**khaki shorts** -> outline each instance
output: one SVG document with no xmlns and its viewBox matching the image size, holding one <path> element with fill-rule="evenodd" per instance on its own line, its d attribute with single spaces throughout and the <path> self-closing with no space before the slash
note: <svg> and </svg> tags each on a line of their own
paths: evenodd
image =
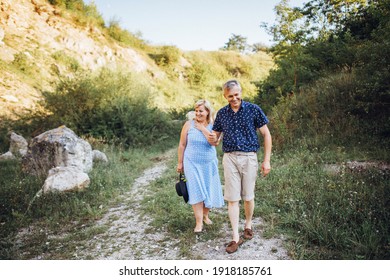
<svg viewBox="0 0 390 280">
<path fill-rule="evenodd" d="M 238 201 L 242 199 L 248 201 L 254 199 L 254 192 L 258 169 L 258 165 L 257 154 L 254 152 L 232 152 L 230 153 L 225 153 L 223 157 L 223 163 L 225 183 L 224 192 L 224 199 L 227 201 Z"/>
</svg>

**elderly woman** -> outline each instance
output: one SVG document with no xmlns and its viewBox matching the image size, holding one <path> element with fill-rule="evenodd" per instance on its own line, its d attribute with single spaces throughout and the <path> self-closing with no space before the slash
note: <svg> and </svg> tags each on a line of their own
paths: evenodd
<svg viewBox="0 0 390 280">
<path fill-rule="evenodd" d="M 218 161 L 215 147 L 209 144 L 207 140 L 212 128 L 213 118 L 211 104 L 206 100 L 199 100 L 195 105 L 195 118 L 186 122 L 182 128 L 178 150 L 178 160 L 177 171 L 185 174 L 187 181 L 187 185 L 189 197 L 188 203 L 192 205 L 196 223 L 194 230 L 197 233 L 202 232 L 203 228 L 203 222 L 206 224 L 213 224 L 209 217 L 209 212 L 210 208 L 223 206 L 224 202 L 218 168 Z"/>
</svg>

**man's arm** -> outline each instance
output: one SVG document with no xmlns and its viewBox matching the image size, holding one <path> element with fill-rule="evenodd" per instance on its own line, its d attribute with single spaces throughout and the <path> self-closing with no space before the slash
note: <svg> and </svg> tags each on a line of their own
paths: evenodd
<svg viewBox="0 0 390 280">
<path fill-rule="evenodd" d="M 261 172 L 263 176 L 265 176 L 270 172 L 271 168 L 270 161 L 271 157 L 272 143 L 272 138 L 269 130 L 266 124 L 260 128 L 259 129 L 260 133 L 263 137 L 264 141 L 264 157 L 263 162 L 261 166 Z"/>
</svg>

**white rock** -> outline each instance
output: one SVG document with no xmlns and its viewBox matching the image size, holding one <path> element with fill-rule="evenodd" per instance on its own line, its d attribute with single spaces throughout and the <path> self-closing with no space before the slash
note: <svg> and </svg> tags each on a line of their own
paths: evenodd
<svg viewBox="0 0 390 280">
<path fill-rule="evenodd" d="M 81 171 L 75 167 L 56 167 L 49 170 L 49 174 L 44 183 L 43 188 L 43 193 L 46 193 L 56 191 L 64 192 L 65 191 L 69 191 L 80 190 L 85 188 L 89 185 L 90 181 L 88 174 Z"/>
<path fill-rule="evenodd" d="M 90 144 L 77 136 L 74 132 L 65 126 L 61 126 L 61 127 L 45 132 L 35 137 L 30 143 L 26 156 L 23 157 L 23 167 L 24 171 L 37 175 L 46 175 L 51 168 L 56 167 L 76 167 L 81 171 L 87 173 L 92 170 L 92 149 Z"/>
<path fill-rule="evenodd" d="M 0 156 L 0 160 L 10 160 L 15 159 L 15 157 L 12 153 L 12 152 L 9 151 L 1 155 Z"/>
<path fill-rule="evenodd" d="M 19 101 L 20 100 L 16 97 L 12 95 L 3 95 L 1 96 L 0 96 L 2 99 L 10 102 L 18 103 Z"/>
<path fill-rule="evenodd" d="M 98 150 L 93 150 L 92 153 L 93 162 L 99 162 L 108 163 L 108 159 L 105 153 L 102 152 Z"/>
<path fill-rule="evenodd" d="M 26 155 L 28 146 L 28 144 L 24 137 L 13 132 L 11 134 L 10 140 L 11 138 L 10 145 L 10 152 L 17 157 L 21 157 L 25 155 Z"/>
</svg>

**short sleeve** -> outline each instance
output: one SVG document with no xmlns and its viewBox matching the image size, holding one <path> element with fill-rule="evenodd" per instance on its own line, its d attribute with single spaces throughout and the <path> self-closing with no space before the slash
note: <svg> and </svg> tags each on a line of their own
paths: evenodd
<svg viewBox="0 0 390 280">
<path fill-rule="evenodd" d="M 262 110 L 259 106 L 254 104 L 255 123 L 255 127 L 258 128 L 260 128 L 265 125 L 269 123 L 269 121 L 268 119 Z"/>
<path fill-rule="evenodd" d="M 212 130 L 215 131 L 219 132 L 223 132 L 223 130 L 222 123 L 221 118 L 222 120 L 221 115 L 220 111 L 219 111 L 216 116 L 216 118 L 213 124 Z"/>
</svg>

